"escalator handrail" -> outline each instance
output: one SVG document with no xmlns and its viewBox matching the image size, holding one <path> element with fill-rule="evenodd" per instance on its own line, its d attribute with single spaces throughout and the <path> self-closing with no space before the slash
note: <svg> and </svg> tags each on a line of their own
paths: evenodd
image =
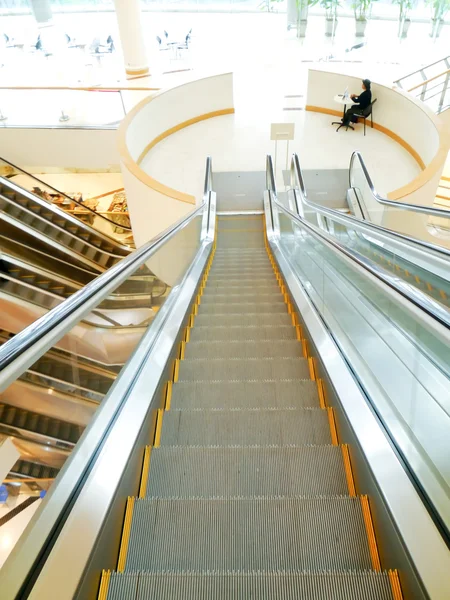
<svg viewBox="0 0 450 600">
<path fill-rule="evenodd" d="M 82 203 L 72 198 L 63 192 L 62 192 L 53 186 L 45 182 L 34 175 L 2 157 L 0 157 L 0 161 L 7 164 L 16 170 L 26 175 L 42 185 L 52 190 L 63 197 L 80 206 L 82 209 L 87 211 L 109 223 L 114 226 L 118 225 L 115 222 L 101 214 L 86 206 Z M 121 228 L 131 232 L 132 231 L 131 227 L 121 225 Z M 120 246 L 123 244 L 118 243 L 114 238 L 110 238 L 107 234 L 102 234 L 104 235 L 113 241 Z M 33 197 L 40 197 L 33 194 Z M 9 181 L 11 181 L 7 178 L 3 178 Z M 76 220 L 82 223 L 79 219 Z M 122 247 L 127 248 L 126 245 Z"/>
<path fill-rule="evenodd" d="M 63 209 L 51 203 L 37 195 L 25 189 L 8 179 L 0 176 L 0 184 L 21 195 L 27 198 L 36 204 L 40 205 L 45 211 L 54 213 L 66 221 L 71 223 L 81 230 L 85 231 L 90 235 L 92 235 L 121 250 L 123 254 L 108 251 L 95 246 L 89 241 L 82 239 L 83 243 L 89 246 L 97 248 L 96 250 L 110 256 L 117 257 L 121 257 L 127 255 L 132 251 L 129 246 L 124 245 L 113 238 L 78 219 Z M 77 237 L 76 234 L 56 223 L 52 223 L 53 226 L 63 231 L 68 235 Z M 29 208 L 22 206 L 22 209 L 30 213 L 32 212 Z M 45 220 L 45 217 L 34 215 L 37 217 Z M 6 197 L 7 201 L 12 202 L 14 201 Z"/>
<path fill-rule="evenodd" d="M 442 336 L 450 341 L 450 313 L 439 303 L 417 289 L 399 280 L 374 263 L 326 235 L 322 230 L 307 221 L 279 202 L 276 194 L 273 189 L 269 189 L 271 199 L 278 210 L 284 213 L 293 221 L 303 229 L 306 229 L 311 236 L 340 254 L 351 260 L 358 270 L 362 270 L 374 277 L 389 289 L 397 293 L 420 310 L 419 317 L 424 313 L 433 319 L 433 325 L 438 327 Z M 269 180 L 273 179 L 273 173 Z M 267 163 L 270 167 L 272 163 Z"/>
<path fill-rule="evenodd" d="M 206 201 L 167 229 L 117 263 L 60 304 L 19 333 L 0 348 L 0 389 L 4 385 L 1 375 L 3 370 L 23 353 L 64 321 L 68 327 L 75 325 L 80 318 L 76 313 L 85 304 L 95 296 L 99 303 L 111 294 L 110 288 L 112 284 L 115 288 L 125 281 L 139 266 L 143 264 L 163 245 L 188 224 L 207 207 Z"/>
<path fill-rule="evenodd" d="M 291 163 L 291 189 L 300 191 L 302 203 L 313 210 L 333 220 L 337 220 L 341 222 L 348 223 L 350 227 L 361 227 L 367 230 L 367 236 L 375 232 L 392 239 L 406 242 L 415 246 L 419 251 L 423 251 L 429 259 L 430 251 L 439 255 L 437 258 L 444 260 L 450 260 L 450 249 L 433 244 L 429 242 L 412 237 L 406 234 L 391 230 L 366 220 L 361 220 L 354 216 L 341 213 L 340 211 L 317 204 L 308 198 L 306 189 L 298 156 L 295 152 L 292 158 Z M 450 219 L 450 210 L 448 216 Z"/>
<path fill-rule="evenodd" d="M 361 154 L 357 151 L 354 151 L 351 156 L 349 170 L 349 185 L 351 189 L 355 189 L 352 183 L 352 173 L 354 169 L 354 161 L 358 159 L 368 186 L 374 199 L 380 204 L 398 209 L 416 212 L 442 218 L 450 219 L 450 211 L 441 209 L 390 200 L 381 196 L 376 190 Z"/>
<path fill-rule="evenodd" d="M 136 419 L 136 414 L 132 411 L 132 418 L 123 415 L 130 403 L 142 412 L 152 410 L 149 399 L 155 399 L 160 380 L 160 374 L 166 368 L 158 355 L 158 360 L 151 361 L 150 357 L 158 344 L 167 350 L 171 343 L 175 344 L 177 334 L 172 323 L 182 324 L 182 315 L 186 315 L 196 294 L 211 253 L 215 234 L 215 204 L 210 190 L 200 206 L 155 239 L 167 241 L 168 237 L 179 231 L 201 211 L 210 212 L 211 230 L 204 235 L 203 229 L 197 254 L 181 280 L 171 291 L 166 301 L 158 312 L 152 325 L 145 333 L 134 352 L 92 418 L 77 446 L 71 454 L 58 476 L 60 485 L 53 485 L 38 513 L 18 541 L 13 553 L 7 558 L 10 569 L 3 569 L 0 575 L 8 599 L 17 598 L 22 591 L 28 592 L 42 568 L 77 500 L 84 490 L 84 486 L 94 471 L 103 449 L 111 437 L 122 435 L 123 428 L 138 436 L 143 423 Z M 150 382 L 145 381 L 145 398 L 142 397 L 142 373 L 150 371 L 155 378 Z M 148 245 L 154 246 L 156 241 L 152 240 Z M 102 497 L 106 493 L 102 485 Z M 130 259 L 126 257 L 119 265 Z M 116 468 L 114 475 L 119 476 Z"/>
</svg>

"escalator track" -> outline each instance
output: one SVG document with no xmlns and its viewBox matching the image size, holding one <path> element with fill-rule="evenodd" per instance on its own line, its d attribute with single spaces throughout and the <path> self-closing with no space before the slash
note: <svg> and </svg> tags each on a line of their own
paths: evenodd
<svg viewBox="0 0 450 600">
<path fill-rule="evenodd" d="M 103 571 L 98 598 L 104 600 L 159 598 L 247 598 L 251 597 L 398 600 L 402 597 L 397 571 L 382 572 L 368 496 L 357 496 L 348 445 L 340 445 L 332 407 L 327 406 L 323 386 L 316 373 L 315 362 L 266 241 L 262 216 L 233 217 L 219 217 L 217 245 L 208 267 L 174 366 L 172 380 L 167 383 L 164 410 L 159 410 L 152 444 L 145 449 L 139 495 L 128 498 L 116 572 Z"/>
</svg>

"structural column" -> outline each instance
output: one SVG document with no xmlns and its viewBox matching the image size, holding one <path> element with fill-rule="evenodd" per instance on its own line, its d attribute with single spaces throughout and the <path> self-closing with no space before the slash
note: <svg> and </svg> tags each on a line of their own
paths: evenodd
<svg viewBox="0 0 450 600">
<path fill-rule="evenodd" d="M 52 11 L 51 7 L 50 0 L 31 0 L 31 5 L 32 11 L 38 25 L 42 27 L 43 26 L 52 25 Z"/>
<path fill-rule="evenodd" d="M 149 70 L 142 28 L 140 4 L 140 0 L 114 0 L 125 66 L 126 73 L 128 77 L 148 74 Z"/>
</svg>

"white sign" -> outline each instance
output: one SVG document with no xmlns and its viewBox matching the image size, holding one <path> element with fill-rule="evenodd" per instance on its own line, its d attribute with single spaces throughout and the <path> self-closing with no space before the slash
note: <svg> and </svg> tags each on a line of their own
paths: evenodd
<svg viewBox="0 0 450 600">
<path fill-rule="evenodd" d="M 271 141 L 280 141 L 282 140 L 287 141 L 294 139 L 295 127 L 295 123 L 271 123 Z"/>
</svg>

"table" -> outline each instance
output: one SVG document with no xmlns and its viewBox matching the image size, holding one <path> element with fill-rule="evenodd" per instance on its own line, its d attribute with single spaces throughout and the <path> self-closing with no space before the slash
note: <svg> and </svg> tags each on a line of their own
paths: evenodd
<svg viewBox="0 0 450 600">
<path fill-rule="evenodd" d="M 345 97 L 341 94 L 342 95 L 335 95 L 334 97 L 334 101 L 342 106 L 343 106 L 343 119 L 345 118 L 345 114 L 347 109 L 347 104 L 350 104 L 352 106 L 356 104 L 349 96 Z M 339 125 L 338 129 L 335 131 L 337 131 L 343 126 L 343 122 L 332 122 L 332 125 Z M 354 130 L 353 126 L 349 124 L 349 125 L 345 127 L 350 128 Z"/>
</svg>

